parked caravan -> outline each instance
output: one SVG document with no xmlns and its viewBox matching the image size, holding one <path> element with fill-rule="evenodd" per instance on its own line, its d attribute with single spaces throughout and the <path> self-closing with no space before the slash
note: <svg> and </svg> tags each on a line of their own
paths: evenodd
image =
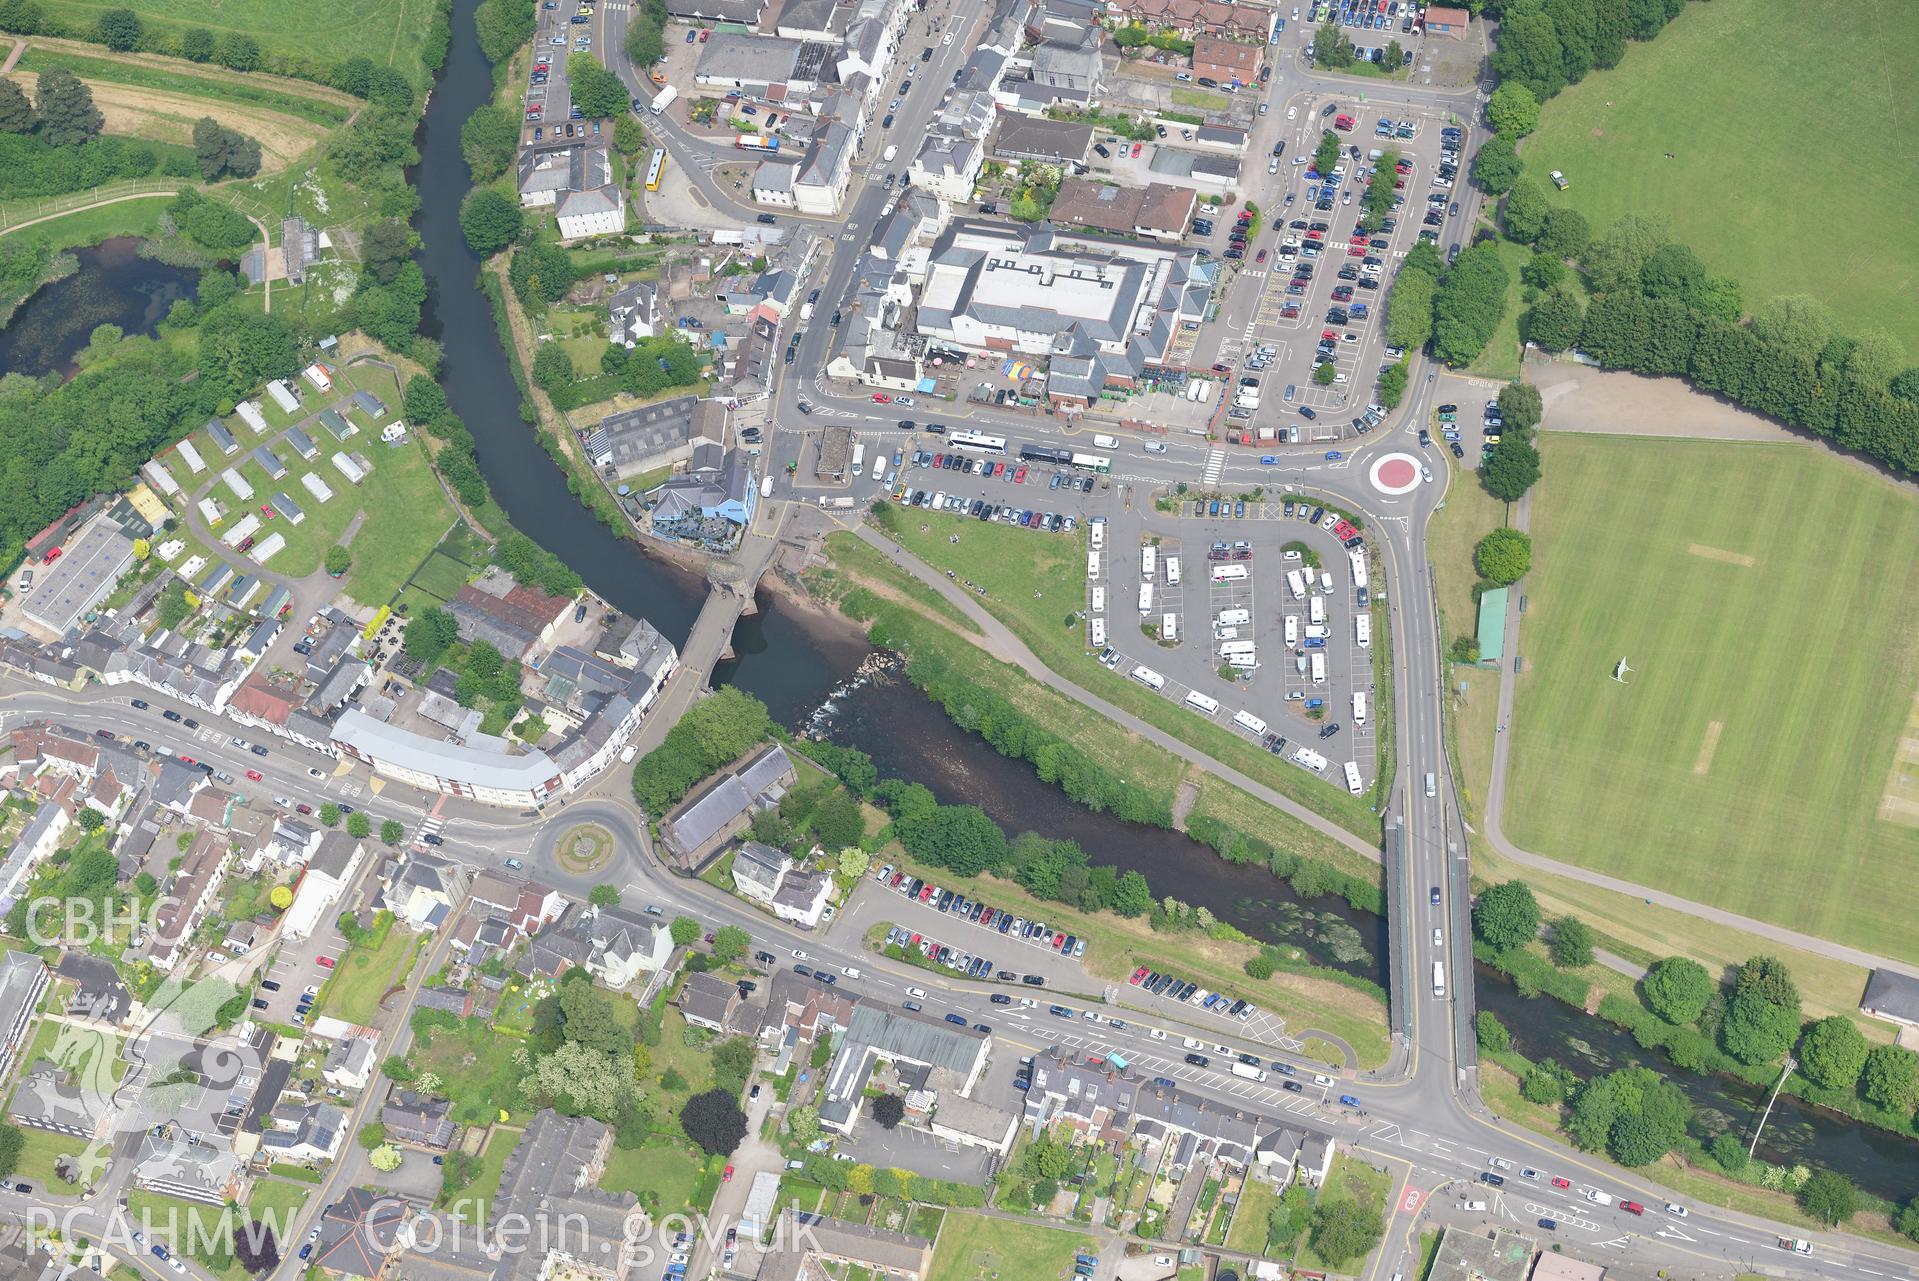
<svg viewBox="0 0 1919 1281">
<path fill-rule="evenodd" d="M 1132 677 L 1148 687 L 1155 690 L 1163 689 L 1166 679 L 1158 673 L 1142 665 L 1137 665 L 1131 672 Z"/>
<path fill-rule="evenodd" d="M 1184 700 L 1186 704 L 1208 716 L 1216 715 L 1220 705 L 1217 700 L 1196 690 L 1190 692 Z"/>
<path fill-rule="evenodd" d="M 1239 710 L 1234 715 L 1233 720 L 1235 724 L 1256 736 L 1263 736 L 1267 730 L 1267 722 L 1245 710 Z"/>
</svg>

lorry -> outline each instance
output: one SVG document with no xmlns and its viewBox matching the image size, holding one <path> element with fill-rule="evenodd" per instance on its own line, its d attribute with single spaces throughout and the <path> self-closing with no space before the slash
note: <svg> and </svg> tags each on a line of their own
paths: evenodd
<svg viewBox="0 0 1919 1281">
<path fill-rule="evenodd" d="M 677 88 L 671 85 L 666 85 L 660 92 L 653 97 L 649 107 L 650 112 L 655 115 L 660 115 L 678 98 Z"/>
</svg>

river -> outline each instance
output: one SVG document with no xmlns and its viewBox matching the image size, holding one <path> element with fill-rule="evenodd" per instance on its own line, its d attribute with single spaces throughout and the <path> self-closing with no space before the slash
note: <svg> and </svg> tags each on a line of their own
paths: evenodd
<svg viewBox="0 0 1919 1281">
<path fill-rule="evenodd" d="M 1750 1142 L 1753 1125 L 1764 1106 L 1766 1091 L 1733 1077 L 1704 1075 L 1675 1068 L 1656 1051 L 1643 1050 L 1626 1030 L 1546 996 L 1524 997 L 1505 975 L 1479 964 L 1476 977 L 1476 1005 L 1497 1015 L 1509 1031 L 1514 1050 L 1534 1061 L 1552 1057 L 1583 1079 L 1630 1066 L 1648 1066 L 1683 1090 L 1695 1108 L 1694 1135 L 1705 1139 L 1727 1130 Z M 1829 1168 L 1847 1176 L 1866 1192 L 1899 1204 L 1919 1190 L 1919 1143 L 1782 1094 L 1774 1107 L 1756 1152 L 1760 1158 L 1778 1164 Z"/>
<path fill-rule="evenodd" d="M 153 336 L 175 300 L 192 297 L 200 274 L 199 269 L 175 266 L 139 256 L 140 238 L 126 236 L 71 250 L 79 265 L 74 273 L 45 286 L 21 303 L 0 334 L 0 372 L 19 372 L 37 377 L 54 371 L 69 376 L 75 371 L 74 357 L 87 347 L 94 328 L 104 324 L 116 325 L 127 335 Z"/>
</svg>

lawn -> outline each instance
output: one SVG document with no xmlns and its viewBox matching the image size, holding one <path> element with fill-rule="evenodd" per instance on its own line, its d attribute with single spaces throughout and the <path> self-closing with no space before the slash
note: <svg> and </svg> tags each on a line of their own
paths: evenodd
<svg viewBox="0 0 1919 1281">
<path fill-rule="evenodd" d="M 151 236 L 158 233 L 160 217 L 168 202 L 175 198 L 172 192 L 161 192 L 149 198 L 132 199 L 60 216 L 12 234 L 21 237 L 38 239 L 58 249 L 92 245 L 116 236 Z"/>
<path fill-rule="evenodd" d="M 1500 259 L 1509 275 L 1504 312 L 1499 325 L 1483 351 L 1467 368 L 1468 373 L 1482 377 L 1509 381 L 1519 378 L 1521 351 L 1518 323 L 1523 304 L 1520 272 L 1533 254 L 1524 246 L 1501 239 L 1495 242 Z"/>
<path fill-rule="evenodd" d="M 1440 621 L 1440 642 L 1448 649 L 1456 636 L 1473 636 L 1477 621 L 1475 589 L 1479 577 L 1473 562 L 1473 548 L 1486 534 L 1507 521 L 1506 505 L 1486 492 L 1474 470 L 1457 470 L 1442 507 L 1435 512 L 1428 527 L 1427 547 L 1434 577 Z M 1498 693 L 1498 674 L 1448 664 L 1446 684 L 1450 700 L 1448 730 L 1468 819 L 1477 827 L 1482 824 L 1479 811 L 1489 782 Z"/>
<path fill-rule="evenodd" d="M 265 1222 L 272 1226 L 281 1240 L 287 1240 L 295 1217 L 314 1189 L 306 1184 L 279 1179 L 263 1179 L 255 1184 L 247 1208 L 248 1216 L 251 1220 Z"/>
<path fill-rule="evenodd" d="M 225 1268 L 215 1269 L 208 1264 L 213 1246 L 230 1251 L 232 1231 L 247 1222 L 243 1212 L 138 1190 L 126 1194 L 126 1219 L 150 1238 L 166 1244 L 176 1253 L 198 1262 L 220 1281 L 244 1281 L 249 1276 L 229 1254 Z"/>
<path fill-rule="evenodd" d="M 687 1143 L 657 1134 L 638 1149 L 612 1148 L 598 1186 L 608 1192 L 634 1192 L 655 1215 L 679 1213 L 693 1205 L 703 1171 L 701 1154 Z"/>
<path fill-rule="evenodd" d="M 524 1072 L 511 1059 L 516 1041 L 495 1031 L 482 1018 L 474 1017 L 453 1028 L 433 1027 L 416 1040 L 407 1060 L 421 1072 L 432 1071 L 442 1077 L 442 1095 L 453 1101 L 453 1119 L 467 1125 L 496 1121 L 500 1111 L 523 1111 L 526 1103 L 517 1086 Z"/>
<path fill-rule="evenodd" d="M 293 0 L 238 0 L 216 7 L 199 0 L 130 0 L 125 4 L 103 0 L 76 0 L 62 7 L 63 18 L 72 25 L 84 27 L 102 12 L 119 7 L 133 8 L 151 28 L 162 27 L 174 32 L 197 26 L 222 34 L 229 32 L 253 36 L 265 54 L 330 64 L 360 54 L 380 65 L 392 65 L 418 85 L 428 78 L 419 58 L 432 8 L 426 0 L 342 0 L 320 7 Z"/>
<path fill-rule="evenodd" d="M 395 926 L 387 928 L 384 938 L 378 938 L 378 926 L 374 932 L 378 944 L 370 940 L 353 946 L 342 956 L 316 1003 L 321 1012 L 357 1025 L 371 1025 L 379 1016 L 379 999 L 393 987 L 405 984 L 422 937 Z"/>
<path fill-rule="evenodd" d="M 1535 567 L 1529 581 L 1506 829 L 1522 847 L 1745 914 L 1909 959 L 1919 958 L 1911 925 L 1919 884 L 1902 873 L 1919 853 L 1909 797 L 1892 798 L 1905 823 L 1879 818 L 1919 680 L 1919 577 L 1887 570 L 1886 557 L 1919 543 L 1919 504 L 1871 473 L 1797 445 L 1733 444 L 1548 435 L 1533 514 Z M 1634 667 L 1625 686 L 1608 679 L 1622 655 Z M 1871 893 L 1833 892 L 1833 886 L 1872 886 Z"/>
<path fill-rule="evenodd" d="M 1337 1155 L 1319 1194 L 1318 1205 L 1341 1200 L 1351 1201 L 1372 1209 L 1384 1219 L 1392 1186 L 1392 1177 L 1388 1172 L 1374 1169 L 1357 1156 L 1343 1153 Z M 1310 1232 L 1299 1250 L 1297 1265 L 1300 1270 L 1313 1270 L 1355 1275 L 1363 1269 L 1364 1259 L 1343 1260 L 1337 1268 L 1317 1256 L 1312 1247 Z"/>
<path fill-rule="evenodd" d="M 29 1181 L 50 1191 L 70 1195 L 77 1190 L 75 1185 L 58 1179 L 54 1172 L 55 1163 L 60 1157 L 79 1158 L 86 1150 L 88 1140 L 27 1126 L 19 1126 L 19 1131 L 24 1137 L 24 1144 L 13 1174 L 14 1179 Z M 99 1155 L 105 1159 L 111 1156 L 110 1150 L 103 1146 Z"/>
<path fill-rule="evenodd" d="M 885 530 L 925 562 L 972 579 L 986 590 L 980 602 L 1009 626 L 1055 673 L 1327 817 L 1370 842 L 1378 841 L 1380 827 L 1368 797 L 1356 797 L 1264 751 L 1252 740 L 1211 722 L 1103 666 L 1085 646 L 1083 629 L 1062 626 L 1067 615 L 1085 607 L 1085 535 L 1044 537 L 1016 527 L 966 520 L 947 514 L 916 511 L 912 516 L 889 506 Z"/>
<path fill-rule="evenodd" d="M 1087 1235 L 1011 1220 L 969 1215 L 948 1215 L 939 1240 L 929 1281 L 1001 1281 L 1014 1276 L 1023 1281 L 1057 1281 L 1072 1274 L 1075 1253 L 1095 1251 L 1095 1241 Z"/>
<path fill-rule="evenodd" d="M 507 1127 L 497 1127 L 492 1131 L 482 1152 L 479 1172 L 467 1187 L 454 1194 L 447 1207 L 456 1216 L 472 1223 L 491 1219 L 491 1204 L 501 1182 L 505 1163 L 520 1141 L 523 1130 Z"/>
<path fill-rule="evenodd" d="M 1661 217 L 1715 271 L 1741 280 L 1748 312 L 1773 295 L 1812 292 L 1841 312 L 1848 332 L 1884 327 L 1919 354 L 1919 312 L 1911 301 L 1919 266 L 1919 238 L 1871 233 L 1905 224 L 1919 199 L 1919 170 L 1909 163 L 1910 108 L 1905 71 L 1919 52 L 1919 32 L 1897 0 L 1808 0 L 1784 23 L 1776 6 L 1757 0 L 1688 5 L 1652 43 L 1631 45 L 1618 69 L 1595 72 L 1551 101 L 1523 151 L 1528 171 L 1542 178 L 1554 168 L 1565 172 L 1571 188 L 1555 198 L 1583 211 L 1598 232 L 1624 213 Z M 1807 138 L 1821 143 L 1813 173 L 1836 176 L 1819 182 L 1818 199 L 1781 199 L 1807 182 Z M 1843 226 L 1871 236 L 1871 249 L 1831 231 Z"/>
</svg>

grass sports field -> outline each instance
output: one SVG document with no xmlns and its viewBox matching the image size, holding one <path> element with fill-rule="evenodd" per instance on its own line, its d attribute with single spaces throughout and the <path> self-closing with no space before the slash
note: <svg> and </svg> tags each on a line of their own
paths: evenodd
<svg viewBox="0 0 1919 1281">
<path fill-rule="evenodd" d="M 1521 847 L 1726 908 L 1906 959 L 1919 959 L 1919 938 L 1911 927 L 1919 889 L 1909 870 L 1919 853 L 1919 760 L 1894 767 L 1919 691 L 1919 580 L 1906 571 L 1910 548 L 1919 544 L 1919 502 L 1872 474 L 1799 445 L 1694 442 L 1551 434 L 1543 436 L 1544 477 L 1532 512 L 1536 567 L 1528 580 L 1505 829 Z M 1634 669 L 1623 686 L 1609 678 L 1622 655 Z"/>
<path fill-rule="evenodd" d="M 1914 122 L 1906 71 L 1919 56 L 1919 29 L 1900 0 L 1807 0 L 1786 14 L 1765 0 L 1718 0 L 1688 6 L 1653 42 L 1631 45 L 1618 69 L 1594 73 L 1549 103 L 1523 153 L 1529 173 L 1563 170 L 1572 185 L 1560 198 L 1584 212 L 1598 232 L 1624 213 L 1662 216 L 1713 270 L 1741 280 L 1748 312 L 1775 294 L 1812 292 L 1835 307 L 1849 332 L 1882 326 L 1919 355 L 1919 310 L 1910 303 L 1919 280 L 1919 238 L 1897 234 L 1919 202 L 1919 172 L 1908 153 Z"/>
<path fill-rule="evenodd" d="M 336 0 L 323 6 L 295 0 L 232 0 L 215 6 L 202 0 L 69 0 L 61 10 L 76 25 L 115 8 L 132 8 L 148 25 L 179 29 L 199 26 L 219 34 L 231 32 L 252 36 L 263 50 L 300 57 L 340 60 L 363 54 L 379 65 L 391 65 L 419 85 L 427 79 L 419 54 L 433 12 L 429 0 Z"/>
</svg>

